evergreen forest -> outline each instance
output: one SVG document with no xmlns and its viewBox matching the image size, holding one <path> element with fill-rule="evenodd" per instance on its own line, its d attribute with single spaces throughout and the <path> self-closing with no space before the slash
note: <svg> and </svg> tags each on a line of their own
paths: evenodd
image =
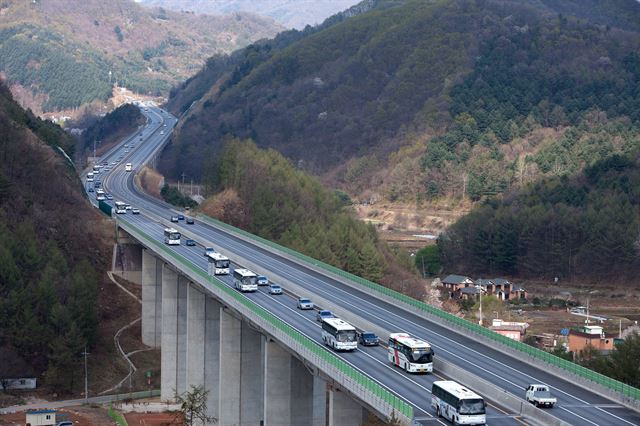
<svg viewBox="0 0 640 426">
<path fill-rule="evenodd" d="M 640 269 L 640 247 L 637 242 L 640 235 L 640 218 L 637 213 L 640 206 L 640 165 L 637 151 L 633 156 L 613 155 L 595 163 L 573 177 L 562 176 L 549 178 L 528 185 L 522 190 L 507 194 L 501 199 L 492 199 L 483 203 L 448 229 L 438 242 L 443 263 L 447 270 L 462 270 L 472 273 L 516 276 L 540 279 L 552 282 L 555 277 L 572 281 L 576 278 L 589 281 L 604 280 L 611 283 L 634 279 Z"/>
<path fill-rule="evenodd" d="M 62 393 L 70 392 L 76 379 L 71 368 L 77 364 L 85 345 L 90 348 L 96 341 L 98 328 L 97 299 L 99 288 L 98 271 L 104 270 L 103 257 L 108 255 L 100 244 L 100 237 L 95 225 L 100 220 L 84 198 L 82 188 L 70 159 L 75 142 L 56 125 L 41 120 L 15 103 L 6 87 L 0 85 L 0 232 L 3 236 L 0 240 L 0 350 L 8 355 L 3 368 L 10 371 L 14 362 L 21 362 L 30 366 L 31 374 L 38 378 L 44 372 L 44 381 Z"/>
</svg>

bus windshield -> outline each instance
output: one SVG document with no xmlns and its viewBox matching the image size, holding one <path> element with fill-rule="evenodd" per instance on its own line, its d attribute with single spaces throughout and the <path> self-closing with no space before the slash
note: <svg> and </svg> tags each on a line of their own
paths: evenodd
<svg viewBox="0 0 640 426">
<path fill-rule="evenodd" d="M 354 330 L 346 330 L 344 331 L 338 331 L 336 336 L 336 340 L 339 342 L 354 342 L 356 339 L 356 331 Z"/>
<path fill-rule="evenodd" d="M 243 285 L 252 285 L 256 284 L 256 276 L 251 276 L 247 277 L 243 277 L 242 280 L 241 279 Z"/>
<path fill-rule="evenodd" d="M 230 263 L 230 261 L 228 260 L 216 260 L 215 263 L 215 267 L 218 268 L 228 268 Z"/>
<path fill-rule="evenodd" d="M 431 349 L 427 350 L 423 349 L 416 349 L 411 351 L 411 362 L 416 363 L 428 363 L 432 362 L 432 359 L 433 353 Z"/>
<path fill-rule="evenodd" d="M 460 399 L 458 410 L 459 414 L 470 415 L 476 415 L 485 414 L 485 405 L 483 399 Z"/>
</svg>

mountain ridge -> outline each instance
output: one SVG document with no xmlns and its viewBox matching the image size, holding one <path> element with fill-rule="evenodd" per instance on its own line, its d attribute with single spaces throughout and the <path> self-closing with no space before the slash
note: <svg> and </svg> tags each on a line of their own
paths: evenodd
<svg viewBox="0 0 640 426">
<path fill-rule="evenodd" d="M 168 92 L 171 85 L 187 77 L 203 63 L 204 59 L 216 53 L 232 51 L 260 38 L 274 35 L 282 28 L 272 21 L 247 13 L 240 13 L 229 17 L 197 16 L 192 14 L 145 8 L 129 0 L 119 0 L 105 3 L 97 0 L 79 1 L 50 0 L 27 3 L 18 2 L 6 3 L 0 9 L 0 67 L 11 85 L 19 85 L 34 92 L 33 109 L 37 111 L 73 108 L 97 100 L 105 101 L 111 95 L 111 86 L 117 82 L 141 93 L 161 94 Z"/>
<path fill-rule="evenodd" d="M 606 154 L 585 148 L 586 139 L 571 149 L 582 150 L 580 162 L 572 161 L 570 150 L 556 153 L 553 144 L 562 141 L 564 129 L 589 122 L 599 114 L 635 127 L 638 98 L 635 52 L 640 49 L 640 33 L 604 24 L 618 22 L 626 8 L 613 8 L 592 22 L 557 12 L 550 0 L 532 0 L 527 2 L 480 0 L 451 0 L 427 1 L 411 0 L 403 2 L 380 2 L 370 11 L 309 33 L 281 46 L 257 43 L 243 50 L 244 59 L 217 67 L 214 60 L 209 68 L 189 80 L 202 83 L 205 76 L 219 72 L 212 85 L 202 84 L 206 95 L 182 106 L 192 106 L 162 157 L 161 168 L 169 177 L 187 169 L 196 177 L 202 176 L 201 161 L 193 156 L 204 149 L 215 149 L 227 134 L 252 139 L 262 148 L 275 148 L 304 170 L 326 175 L 329 183 L 355 194 L 372 189 L 392 201 L 397 198 L 421 200 L 443 197 L 469 197 L 474 200 L 500 193 L 510 186 L 551 173 L 571 173 Z M 548 162 L 576 163 L 556 170 Z M 630 0 L 621 3 L 639 12 L 640 5 Z M 411 159 L 401 156 L 411 150 Z M 188 82 L 181 89 L 190 90 Z"/>
</svg>

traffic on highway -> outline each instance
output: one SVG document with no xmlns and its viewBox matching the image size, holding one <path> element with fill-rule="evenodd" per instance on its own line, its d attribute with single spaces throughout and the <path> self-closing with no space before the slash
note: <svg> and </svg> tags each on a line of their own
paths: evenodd
<svg viewBox="0 0 640 426">
<path fill-rule="evenodd" d="M 141 110 L 148 120 L 146 125 L 114 147 L 81 175 L 89 199 L 96 207 L 101 202 L 110 205 L 118 221 L 126 221 L 174 250 L 196 266 L 215 275 L 223 282 L 288 323 L 298 331 L 329 350 L 413 406 L 417 423 L 448 424 L 447 420 L 494 425 L 526 424 L 520 413 L 508 411 L 496 404 L 499 395 L 479 395 L 466 388 L 441 383 L 450 379 L 434 368 L 434 359 L 441 359 L 473 374 L 525 402 L 525 394 L 532 384 L 544 385 L 553 393 L 554 405 L 544 410 L 567 423 L 577 425 L 640 425 L 640 415 L 629 408 L 530 364 L 523 358 L 519 359 L 470 337 L 384 301 L 306 266 L 238 236 L 201 217 L 187 214 L 141 191 L 134 180 L 136 173 L 160 152 L 177 122 L 177 118 L 150 104 Z M 379 345 L 367 345 L 359 338 L 366 332 L 379 339 Z M 351 315 L 370 325 L 367 331 L 358 327 Z M 302 309 L 299 298 L 308 298 L 312 309 Z M 318 318 L 319 311 L 330 311 L 332 317 Z M 258 285 L 258 275 L 267 278 L 265 285 Z"/>
</svg>

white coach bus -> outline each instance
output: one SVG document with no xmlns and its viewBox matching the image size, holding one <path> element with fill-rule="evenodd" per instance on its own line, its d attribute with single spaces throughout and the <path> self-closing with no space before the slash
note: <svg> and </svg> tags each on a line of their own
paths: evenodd
<svg viewBox="0 0 640 426">
<path fill-rule="evenodd" d="M 434 353 L 429 343 L 415 338 L 405 333 L 393 333 L 389 335 L 388 354 L 388 358 L 391 363 L 405 369 L 407 373 L 422 372 L 429 373 L 433 371 L 433 357 Z"/>
<path fill-rule="evenodd" d="M 257 279 L 257 275 L 251 271 L 246 269 L 235 269 L 233 273 L 233 277 L 234 283 L 235 288 L 243 292 L 254 292 L 258 290 Z"/>
<path fill-rule="evenodd" d="M 481 396 L 454 381 L 435 381 L 432 386 L 432 397 L 431 404 L 438 417 L 443 417 L 449 420 L 455 425 L 482 425 L 486 424 L 486 404 Z"/>
<path fill-rule="evenodd" d="M 336 350 L 344 350 L 349 351 L 357 349 L 357 342 L 356 329 L 344 320 L 337 318 L 324 318 L 322 321 L 322 337 L 324 344 Z"/>
<path fill-rule="evenodd" d="M 180 232 L 173 228 L 165 228 L 164 231 L 164 240 L 165 244 L 170 245 L 180 245 L 181 243 L 181 236 Z"/>
<path fill-rule="evenodd" d="M 228 275 L 230 262 L 229 258 L 222 254 L 218 252 L 210 252 L 212 253 L 207 253 L 209 273 L 209 275 Z"/>
</svg>

